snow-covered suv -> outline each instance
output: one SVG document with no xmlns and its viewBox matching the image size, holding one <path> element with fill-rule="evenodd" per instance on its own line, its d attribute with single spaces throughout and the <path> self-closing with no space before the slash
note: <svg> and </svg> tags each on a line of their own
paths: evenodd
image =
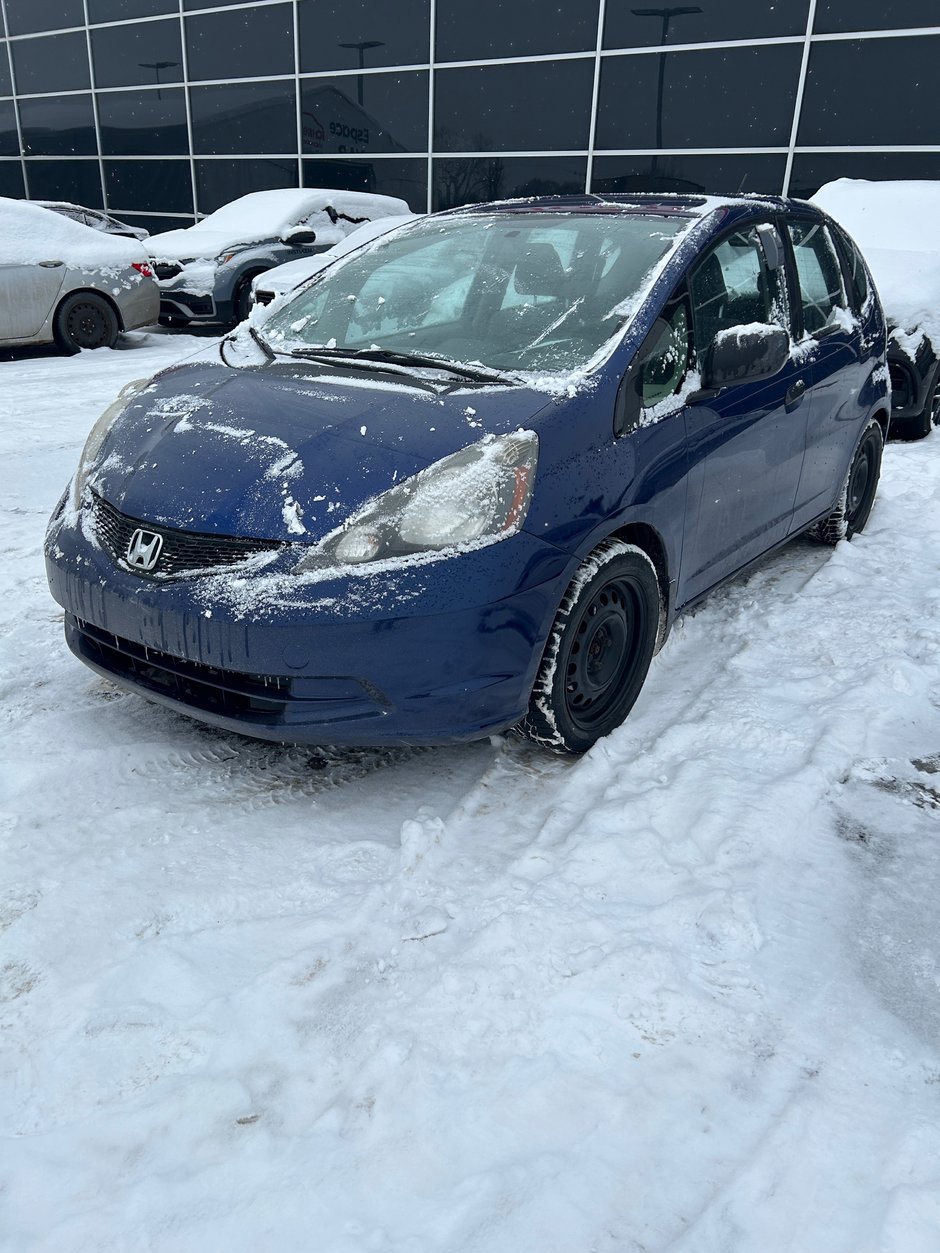
<svg viewBox="0 0 940 1253">
<path fill-rule="evenodd" d="M 392 197 L 338 190 L 292 188 L 251 193 L 227 204 L 192 227 L 154 235 L 148 241 L 161 294 L 160 319 L 166 325 L 183 325 L 191 321 L 238 322 L 248 316 L 252 279 L 274 266 L 324 251 L 368 220 L 410 213 L 405 201 Z"/>
</svg>

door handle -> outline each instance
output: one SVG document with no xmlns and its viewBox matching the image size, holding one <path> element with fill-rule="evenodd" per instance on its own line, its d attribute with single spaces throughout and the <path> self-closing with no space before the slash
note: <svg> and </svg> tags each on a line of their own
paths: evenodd
<svg viewBox="0 0 940 1253">
<path fill-rule="evenodd" d="M 61 267 L 64 263 L 60 260 L 48 260 L 46 261 L 41 261 L 38 263 L 41 268 L 52 268 Z"/>
<path fill-rule="evenodd" d="M 806 385 L 804 380 L 800 379 L 793 383 L 786 393 L 785 398 L 785 408 L 788 413 L 796 408 L 800 403 L 806 391 Z"/>
</svg>

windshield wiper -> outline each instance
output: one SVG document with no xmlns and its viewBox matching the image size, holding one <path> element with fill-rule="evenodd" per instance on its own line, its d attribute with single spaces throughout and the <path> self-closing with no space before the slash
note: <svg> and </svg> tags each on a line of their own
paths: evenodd
<svg viewBox="0 0 940 1253">
<path fill-rule="evenodd" d="M 248 326 L 248 333 L 263 353 L 267 361 L 274 361 L 275 355 L 268 344 L 253 326 Z M 219 351 L 223 361 L 226 364 L 231 364 L 226 360 L 225 350 L 225 346 L 234 342 L 236 332 L 232 332 L 224 337 L 219 343 Z"/>
<path fill-rule="evenodd" d="M 437 369 L 471 381 L 514 384 L 518 381 L 510 375 L 483 367 L 471 366 L 434 355 L 387 349 L 340 348 L 324 346 L 292 349 L 291 356 L 315 360 L 319 359 L 358 362 L 371 362 L 409 367 L 420 367 Z"/>
</svg>

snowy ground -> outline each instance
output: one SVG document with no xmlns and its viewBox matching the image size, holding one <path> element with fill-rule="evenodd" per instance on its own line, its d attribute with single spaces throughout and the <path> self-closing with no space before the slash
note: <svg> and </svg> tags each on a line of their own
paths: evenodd
<svg viewBox="0 0 940 1253">
<path fill-rule="evenodd" d="M 502 740 L 459 749 L 332 753 L 268 746 L 202 728 L 101 682 L 68 655 L 41 567 L 41 533 L 91 423 L 125 381 L 148 374 L 198 345 L 191 338 L 135 334 L 122 350 L 63 359 L 45 351 L 0 354 L 0 436 L 5 474 L 0 619 L 3 713 L 0 915 L 0 1246 L 5 1252 L 307 1253 L 936 1253 L 940 1246 L 940 573 L 940 437 L 887 449 L 880 497 L 866 535 L 832 552 L 798 541 L 681 622 L 656 662 L 630 722 L 579 762 Z"/>
</svg>

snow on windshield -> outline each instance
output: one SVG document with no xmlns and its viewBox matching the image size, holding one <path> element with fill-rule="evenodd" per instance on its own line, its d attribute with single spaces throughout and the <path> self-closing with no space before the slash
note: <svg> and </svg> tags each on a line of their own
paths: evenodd
<svg viewBox="0 0 940 1253">
<path fill-rule="evenodd" d="M 429 220 L 350 259 L 285 305 L 265 323 L 265 334 L 276 350 L 287 351 L 327 345 L 352 351 L 377 348 L 403 353 L 427 354 L 501 370 L 545 372 L 571 371 L 584 366 L 631 316 L 652 272 L 695 219 L 634 214 L 498 214 Z"/>
</svg>

